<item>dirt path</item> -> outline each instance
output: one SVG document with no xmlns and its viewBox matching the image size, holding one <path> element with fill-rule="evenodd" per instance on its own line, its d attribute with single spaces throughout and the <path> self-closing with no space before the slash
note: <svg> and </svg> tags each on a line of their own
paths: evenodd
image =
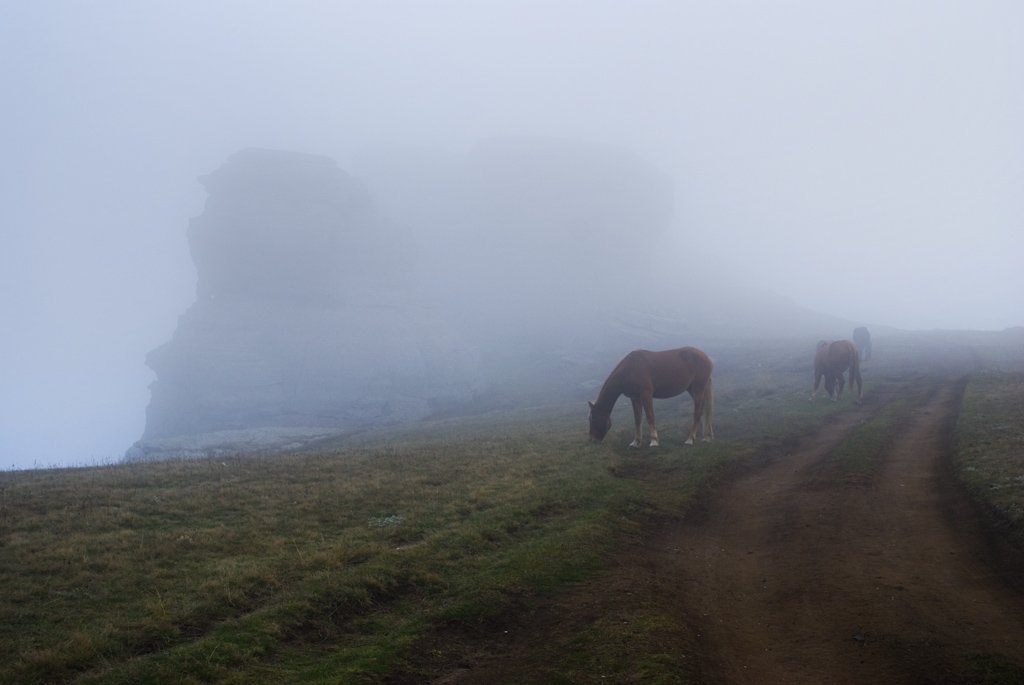
<svg viewBox="0 0 1024 685">
<path fill-rule="evenodd" d="M 1001 654 L 1024 666 L 1024 601 L 990 565 L 986 537 L 972 511 L 946 480 L 943 464 L 949 423 L 958 405 L 957 385 L 950 381 L 937 388 L 887 451 L 881 474 L 868 486 L 847 487 L 822 463 L 829 451 L 867 411 L 847 413 L 794 455 L 735 482 L 715 500 L 701 520 L 682 525 L 673 535 L 680 547 L 677 559 L 663 562 L 675 568 L 687 586 L 681 604 L 694 615 L 698 627 L 702 681 L 730 683 L 906 683 L 959 681 L 978 654 Z"/>
<path fill-rule="evenodd" d="M 959 382 L 939 379 L 883 456 L 881 472 L 867 483 L 851 483 L 840 475 L 830 453 L 851 429 L 883 409 L 878 399 L 834 416 L 826 427 L 803 441 L 792 454 L 746 472 L 718 490 L 699 511 L 627 546 L 608 575 L 545 606 L 529 606 L 504 626 L 482 626 L 479 634 L 446 635 L 437 643 L 438 663 L 419 672 L 420 682 L 455 684 L 568 682 L 556 677 L 573 648 L 572 637 L 625 609 L 648 603 L 681 618 L 691 633 L 663 634 L 663 653 L 685 654 L 687 679 L 704 683 L 888 683 L 979 682 L 979 667 L 1002 660 L 1024 667 L 1024 566 L 1016 552 L 995 548 L 973 511 L 945 473 L 948 437 L 959 403 Z M 571 682 L 612 682 L 597 673 Z"/>
</svg>

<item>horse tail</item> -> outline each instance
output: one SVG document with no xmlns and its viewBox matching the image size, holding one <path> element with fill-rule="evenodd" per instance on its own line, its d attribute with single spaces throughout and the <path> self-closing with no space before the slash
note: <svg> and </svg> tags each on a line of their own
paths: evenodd
<svg viewBox="0 0 1024 685">
<path fill-rule="evenodd" d="M 713 423 L 714 403 L 712 379 L 710 375 L 704 389 L 704 435 L 710 439 L 714 438 Z"/>
<path fill-rule="evenodd" d="M 856 382 L 857 392 L 857 399 L 860 400 L 862 393 L 862 379 L 860 371 L 860 351 L 854 346 L 850 346 L 853 348 L 850 355 L 850 385 L 852 391 L 852 387 Z"/>
</svg>

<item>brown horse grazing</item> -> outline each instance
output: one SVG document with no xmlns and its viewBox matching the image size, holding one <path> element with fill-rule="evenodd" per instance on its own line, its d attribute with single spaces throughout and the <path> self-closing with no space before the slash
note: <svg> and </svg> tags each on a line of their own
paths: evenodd
<svg viewBox="0 0 1024 685">
<path fill-rule="evenodd" d="M 822 341 L 818 343 L 814 361 L 815 375 L 814 385 L 810 399 L 814 400 L 818 390 L 821 379 L 825 377 L 825 388 L 830 398 L 835 401 L 841 397 L 845 383 L 844 374 L 849 368 L 849 382 L 852 389 L 856 383 L 857 393 L 857 403 L 861 403 L 862 387 L 862 380 L 859 364 L 859 353 L 855 345 L 847 339 L 833 342 Z"/>
<path fill-rule="evenodd" d="M 589 431 L 591 438 L 601 441 L 611 428 L 611 411 L 620 395 L 625 395 L 632 401 L 635 423 L 635 437 L 630 447 L 640 447 L 642 437 L 641 428 L 642 413 L 646 412 L 652 448 L 659 445 L 652 400 L 674 397 L 688 391 L 694 401 L 694 419 L 685 444 L 692 445 L 699 425 L 703 427 L 704 440 L 713 440 L 712 416 L 713 412 L 712 373 L 712 361 L 705 353 L 693 346 L 657 352 L 643 350 L 632 351 L 623 358 L 607 378 L 595 402 L 590 402 Z"/>
</svg>

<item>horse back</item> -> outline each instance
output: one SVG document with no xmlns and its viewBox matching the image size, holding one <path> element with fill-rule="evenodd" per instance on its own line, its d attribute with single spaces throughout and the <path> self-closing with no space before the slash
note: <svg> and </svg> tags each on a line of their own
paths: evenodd
<svg viewBox="0 0 1024 685">
<path fill-rule="evenodd" d="M 664 398 L 676 396 L 689 389 L 695 382 L 703 386 L 710 378 L 713 365 L 709 357 L 702 351 L 693 347 L 684 347 L 678 349 L 654 352 L 646 350 L 635 350 L 628 355 L 619 366 L 625 366 L 624 372 L 628 379 L 625 394 L 633 396 L 649 391 L 655 397 Z"/>
<path fill-rule="evenodd" d="M 842 373 L 849 368 L 856 370 L 859 365 L 859 355 L 854 344 L 847 340 L 840 340 L 832 343 L 828 348 L 828 366 L 833 373 Z"/>
</svg>

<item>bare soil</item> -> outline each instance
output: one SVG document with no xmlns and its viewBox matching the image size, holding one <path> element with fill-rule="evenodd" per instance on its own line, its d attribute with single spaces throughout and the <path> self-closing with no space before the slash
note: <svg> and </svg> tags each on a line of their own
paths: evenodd
<svg viewBox="0 0 1024 685">
<path fill-rule="evenodd" d="M 624 545 L 606 575 L 543 604 L 524 602 L 521 610 L 498 624 L 442 630 L 423 645 L 417 665 L 390 682 L 489 683 L 615 682 L 624 678 L 568 669 L 576 638 L 591 625 L 640 606 L 654 606 L 682 619 L 659 636 L 654 651 L 673 655 L 681 664 L 679 682 L 720 683 L 985 683 L 986 667 L 1024 668 L 1024 567 L 1019 550 L 1003 545 L 963 496 L 948 471 L 950 433 L 959 405 L 963 383 L 952 377 L 933 380 L 928 395 L 883 455 L 880 471 L 867 482 L 844 479 L 830 453 L 849 431 L 885 408 L 885 397 L 875 396 L 834 416 L 823 429 L 805 438 L 790 454 L 764 460 L 721 485 L 684 519 L 655 523 L 644 537 Z"/>
</svg>

